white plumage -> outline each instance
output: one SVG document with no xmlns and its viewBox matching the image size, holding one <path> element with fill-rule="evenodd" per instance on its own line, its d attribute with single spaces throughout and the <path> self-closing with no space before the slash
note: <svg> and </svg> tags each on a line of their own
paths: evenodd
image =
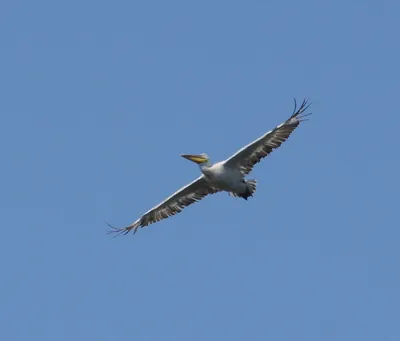
<svg viewBox="0 0 400 341">
<path fill-rule="evenodd" d="M 244 177 L 250 173 L 256 163 L 280 146 L 309 114 L 303 114 L 310 106 L 305 99 L 297 110 L 296 101 L 293 114 L 284 122 L 238 151 L 228 159 L 212 165 L 206 154 L 186 154 L 181 156 L 200 165 L 202 175 L 189 184 L 183 187 L 159 204 L 151 209 L 130 225 L 122 228 L 116 228 L 110 225 L 114 229 L 109 232 L 114 232 L 126 234 L 132 230 L 135 234 L 138 229 L 181 212 L 183 208 L 192 204 L 200 200 L 209 194 L 213 194 L 221 191 L 225 191 L 236 197 L 240 197 L 246 199 L 254 193 L 256 189 L 256 180 L 245 180 Z"/>
</svg>

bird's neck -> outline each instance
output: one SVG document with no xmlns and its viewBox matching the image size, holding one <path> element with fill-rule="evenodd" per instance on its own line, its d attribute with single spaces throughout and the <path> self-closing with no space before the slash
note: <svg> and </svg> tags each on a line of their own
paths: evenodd
<svg viewBox="0 0 400 341">
<path fill-rule="evenodd" d="M 207 162 L 199 164 L 200 169 L 204 174 L 204 171 L 207 171 L 212 165 L 210 161 L 207 161 Z"/>
</svg>

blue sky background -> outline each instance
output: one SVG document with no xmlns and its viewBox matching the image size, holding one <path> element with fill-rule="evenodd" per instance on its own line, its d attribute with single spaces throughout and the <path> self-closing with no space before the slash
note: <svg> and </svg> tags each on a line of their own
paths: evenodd
<svg viewBox="0 0 400 341">
<path fill-rule="evenodd" d="M 0 6 L 0 150 L 1 154 L 0 333 L 1 340 L 194 340 L 291 340 L 400 340 L 399 203 L 400 155 L 398 149 L 400 54 L 399 1 L 289 1 L 260 2 L 210 1 L 67 1 L 3 1 Z M 214 161 L 223 159 L 287 118 L 292 112 L 293 98 L 311 97 L 313 118 L 300 127 L 281 148 L 256 167 L 251 176 L 259 180 L 256 197 L 246 202 L 221 193 L 207 198 L 174 217 L 131 235 L 114 239 L 106 235 L 106 221 L 123 227 L 200 173 L 196 166 L 178 156 L 182 153 L 207 152 Z"/>
</svg>

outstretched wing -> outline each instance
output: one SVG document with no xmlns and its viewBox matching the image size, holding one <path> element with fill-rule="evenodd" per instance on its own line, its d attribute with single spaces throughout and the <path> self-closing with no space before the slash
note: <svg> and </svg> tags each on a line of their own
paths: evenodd
<svg viewBox="0 0 400 341">
<path fill-rule="evenodd" d="M 213 194 L 219 191 L 219 190 L 211 186 L 207 181 L 203 175 L 201 176 L 189 184 L 183 187 L 159 204 L 151 209 L 129 226 L 121 228 L 116 228 L 110 225 L 109 225 L 112 229 L 110 233 L 126 234 L 133 230 L 135 234 L 138 229 L 174 215 L 182 211 L 186 207 L 200 200 L 209 194 Z"/>
<path fill-rule="evenodd" d="M 287 140 L 291 133 L 298 127 L 301 122 L 307 120 L 303 118 L 311 114 L 303 114 L 311 105 L 305 99 L 297 110 L 296 99 L 294 111 L 291 117 L 281 124 L 241 149 L 225 161 L 224 165 L 228 167 L 239 168 L 244 176 L 250 173 L 255 165 L 268 155 L 275 149 L 281 146 L 282 143 Z"/>
</svg>

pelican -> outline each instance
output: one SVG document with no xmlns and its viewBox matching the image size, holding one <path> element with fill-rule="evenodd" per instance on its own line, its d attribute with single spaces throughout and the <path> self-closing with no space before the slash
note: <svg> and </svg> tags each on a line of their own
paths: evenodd
<svg viewBox="0 0 400 341">
<path fill-rule="evenodd" d="M 207 195 L 224 191 L 235 197 L 242 198 L 246 200 L 254 195 L 256 188 L 256 180 L 246 180 L 245 177 L 251 172 L 253 168 L 258 162 L 280 146 L 302 122 L 308 120 L 304 118 L 312 113 L 304 113 L 311 106 L 305 99 L 297 110 L 296 100 L 294 100 L 294 107 L 293 114 L 284 122 L 265 134 L 239 150 L 226 160 L 213 164 L 206 153 L 198 154 L 182 154 L 181 156 L 186 159 L 198 164 L 202 174 L 196 179 L 187 185 L 178 190 L 166 199 L 148 211 L 130 225 L 122 228 L 118 228 L 108 225 L 113 229 L 108 232 L 116 232 L 119 234 L 126 234 L 133 230 L 135 234 L 139 228 L 144 227 L 174 215 L 180 212 L 186 207 L 202 199 Z"/>
</svg>

